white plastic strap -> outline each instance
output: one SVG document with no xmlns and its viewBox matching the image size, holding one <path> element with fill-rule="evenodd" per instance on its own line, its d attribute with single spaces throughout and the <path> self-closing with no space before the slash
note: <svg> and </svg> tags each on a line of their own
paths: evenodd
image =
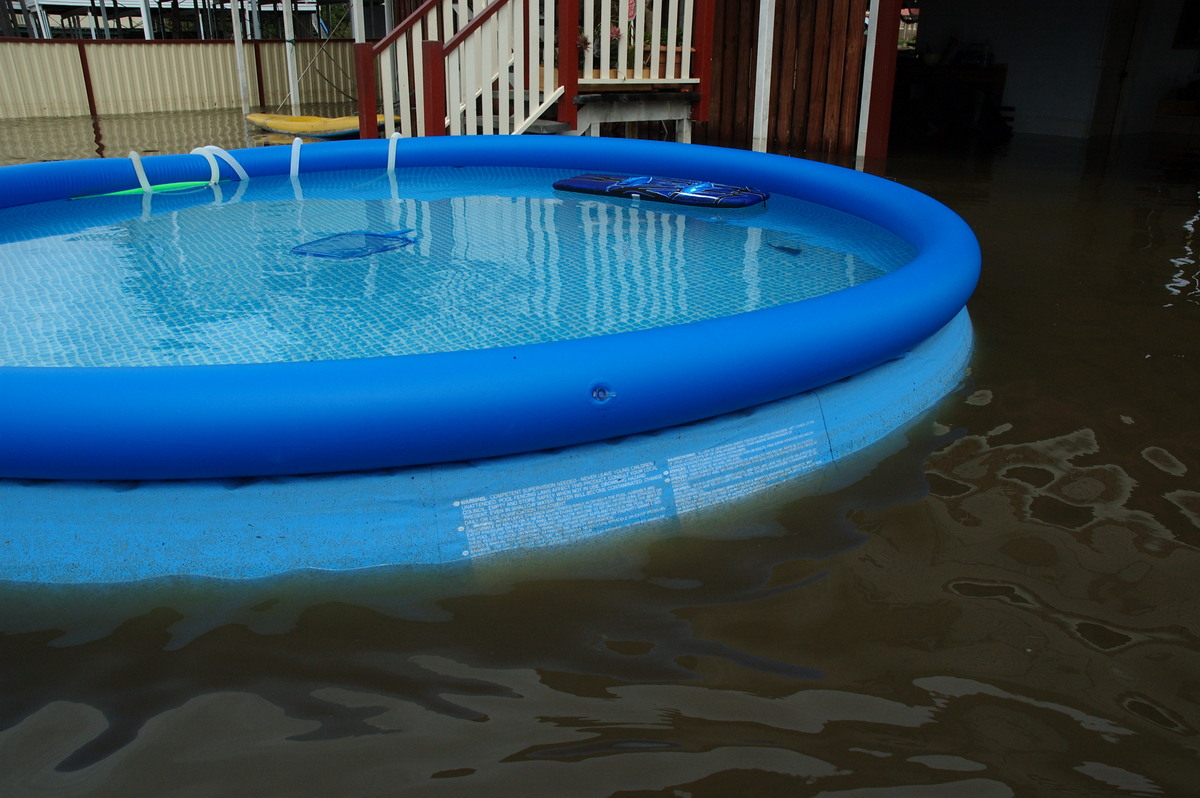
<svg viewBox="0 0 1200 798">
<path fill-rule="evenodd" d="M 153 193 L 153 189 L 149 182 L 140 158 L 139 154 L 132 150 L 129 154 L 134 169 L 140 185 L 144 192 L 148 194 Z"/>
<path fill-rule="evenodd" d="M 387 171 L 390 174 L 394 172 L 397 143 L 401 137 L 399 132 L 393 132 L 389 138 L 388 146 Z"/>
<path fill-rule="evenodd" d="M 230 204 L 240 202 L 247 190 L 250 181 L 239 181 L 233 196 L 229 200 Z"/>
<path fill-rule="evenodd" d="M 192 150 L 190 154 L 200 155 L 206 159 L 210 168 L 210 185 L 216 185 L 219 181 L 219 166 L 213 154 L 205 147 L 200 147 Z"/>
<path fill-rule="evenodd" d="M 299 172 L 300 154 L 300 149 L 303 143 L 299 136 L 293 139 L 292 145 L 290 171 L 290 176 L 294 179 L 298 176 Z"/>
<path fill-rule="evenodd" d="M 219 158 L 229 164 L 237 175 L 240 181 L 246 181 L 250 179 L 248 174 L 242 166 L 230 153 L 215 145 L 210 145 L 195 149 L 190 153 L 204 156 L 210 165 L 210 183 L 214 184 L 220 181 L 219 167 L 216 159 Z"/>
<path fill-rule="evenodd" d="M 246 181 L 250 179 L 249 175 L 242 166 L 230 153 L 215 145 L 208 145 L 205 149 L 214 155 L 220 158 L 230 165 L 237 175 L 239 180 Z"/>
</svg>

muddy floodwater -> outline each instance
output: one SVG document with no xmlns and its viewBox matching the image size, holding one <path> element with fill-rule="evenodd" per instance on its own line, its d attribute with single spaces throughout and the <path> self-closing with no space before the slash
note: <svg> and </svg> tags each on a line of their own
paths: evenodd
<svg viewBox="0 0 1200 798">
<path fill-rule="evenodd" d="M 901 436 L 855 460 L 862 478 L 832 496 L 787 492 L 730 507 L 669 535 L 635 536 L 471 567 L 297 575 L 246 583 L 189 580 L 97 587 L 0 586 L 0 796 L 21 796 L 818 796 L 924 798 L 1027 796 L 1189 796 L 1200 790 L 1200 294 L 1196 231 L 1200 218 L 1200 141 L 1141 139 L 1097 143 L 1020 136 L 996 149 L 904 150 L 873 169 L 949 204 L 976 230 L 983 250 L 983 280 L 970 303 L 977 346 L 967 384 Z M 0 163 L 258 143 L 235 113 L 174 129 L 161 119 L 82 120 L 76 132 L 0 121 Z"/>
</svg>

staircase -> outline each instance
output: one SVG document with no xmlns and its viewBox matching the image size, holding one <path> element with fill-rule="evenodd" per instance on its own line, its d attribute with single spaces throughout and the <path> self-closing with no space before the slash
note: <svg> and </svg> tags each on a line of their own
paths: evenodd
<svg viewBox="0 0 1200 798">
<path fill-rule="evenodd" d="M 602 122 L 676 121 L 678 136 L 686 141 L 691 122 L 707 119 L 712 47 L 713 0 L 427 0 L 379 42 L 356 45 L 360 132 L 362 138 L 377 137 L 377 109 L 385 109 L 384 135 L 419 136 L 452 134 L 595 133 Z"/>
</svg>

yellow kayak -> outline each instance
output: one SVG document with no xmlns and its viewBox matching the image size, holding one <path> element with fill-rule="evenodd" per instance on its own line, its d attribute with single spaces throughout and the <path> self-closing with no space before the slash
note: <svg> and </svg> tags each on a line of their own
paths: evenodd
<svg viewBox="0 0 1200 798">
<path fill-rule="evenodd" d="M 310 116 L 295 116 L 254 113 L 246 116 L 247 121 L 269 132 L 287 135 L 326 138 L 354 135 L 359 132 L 359 121 L 357 116 L 348 116 L 333 118 Z M 378 122 L 381 126 L 386 119 L 383 115 L 378 115 Z"/>
</svg>

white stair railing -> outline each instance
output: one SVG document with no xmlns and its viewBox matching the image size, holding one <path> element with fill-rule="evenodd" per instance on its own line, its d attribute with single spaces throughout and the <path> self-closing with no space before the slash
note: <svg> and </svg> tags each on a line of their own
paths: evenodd
<svg viewBox="0 0 1200 798">
<path fill-rule="evenodd" d="M 491 133 L 522 134 L 565 93 L 554 68 L 556 2 L 548 1 L 541 4 L 527 0 L 496 0 L 441 48 L 435 43 L 426 44 L 426 59 L 431 70 L 430 83 L 437 84 L 435 59 L 440 54 L 444 60 L 444 82 L 449 134 Z"/>
<path fill-rule="evenodd" d="M 360 94 L 368 103 L 373 98 L 376 60 L 386 136 L 398 131 L 404 137 L 456 133 L 522 133 L 564 94 L 555 66 L 556 10 L 562 0 L 427 0 L 382 40 L 368 47 L 371 63 L 359 66 Z M 362 108 L 359 116 L 370 119 L 370 109 Z"/>
<path fill-rule="evenodd" d="M 498 0 L 426 0 L 387 36 L 371 48 L 378 63 L 380 87 L 384 112 L 384 132 L 387 137 L 398 131 L 404 137 L 425 136 L 425 68 L 421 43 L 430 40 L 445 42 L 453 37 L 487 6 Z"/>
<path fill-rule="evenodd" d="M 695 0 L 582 0 L 581 36 L 588 44 L 582 55 L 579 82 L 583 87 L 637 84 L 692 84 L 700 81 L 692 75 Z"/>
<path fill-rule="evenodd" d="M 557 102 L 559 120 L 574 127 L 576 116 L 573 101 L 579 87 L 603 88 L 629 84 L 678 86 L 702 83 L 704 73 L 693 60 L 697 23 L 706 19 L 707 40 L 711 39 L 712 0 L 428 0 L 378 43 L 357 45 L 360 113 L 365 135 L 374 135 L 377 66 L 386 135 L 412 136 L 487 133 L 518 134 L 526 131 Z"/>
</svg>

